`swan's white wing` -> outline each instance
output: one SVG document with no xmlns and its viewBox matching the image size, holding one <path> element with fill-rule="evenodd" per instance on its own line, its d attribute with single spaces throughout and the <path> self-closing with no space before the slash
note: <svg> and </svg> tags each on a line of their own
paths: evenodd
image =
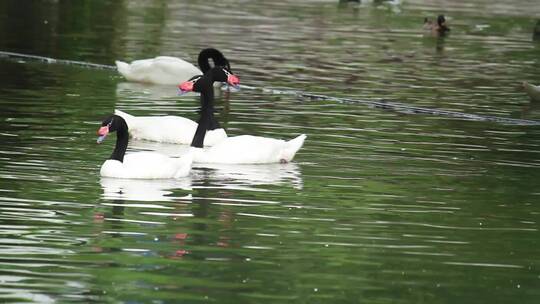
<svg viewBox="0 0 540 304">
<path fill-rule="evenodd" d="M 227 163 L 231 164 L 238 163 L 250 164 L 263 163 L 279 162 L 280 151 L 285 146 L 285 141 L 276 139 L 261 137 L 246 135 L 243 136 L 229 137 L 221 141 L 215 145 L 205 150 L 195 154 L 195 162 L 206 163 Z"/>
<path fill-rule="evenodd" d="M 154 59 L 152 66 L 153 72 L 156 73 L 155 78 L 161 78 L 164 80 L 161 83 L 165 84 L 167 82 L 171 84 L 176 85 L 188 80 L 192 77 L 197 75 L 201 75 L 202 73 L 199 69 L 192 64 L 186 61 L 179 58 L 161 56 Z"/>
<path fill-rule="evenodd" d="M 201 163 L 241 164 L 260 164 L 265 163 L 288 162 L 292 160 L 297 152 L 302 146 L 306 137 L 304 134 L 288 141 L 277 139 L 247 135 L 232 137 L 228 137 L 222 140 L 215 145 L 207 149 L 200 149 L 194 148 L 194 162 Z"/>
<path fill-rule="evenodd" d="M 133 138 L 149 140 L 161 142 L 165 142 L 182 144 L 186 144 L 190 143 L 197 127 L 197 123 L 187 118 L 176 116 L 163 116 L 159 117 L 135 117 L 133 127 L 130 126 L 129 131 Z"/>
<path fill-rule="evenodd" d="M 155 58 L 149 59 L 135 60 L 129 64 L 117 63 L 118 69 L 128 80 L 133 81 L 153 83 L 157 84 L 176 85 L 196 75 L 200 75 L 201 73 L 199 69 L 192 64 L 179 58 L 166 56 L 160 56 Z"/>
<path fill-rule="evenodd" d="M 129 128 L 129 132 L 133 138 L 169 143 L 182 144 L 190 144 L 197 128 L 197 123 L 187 118 L 176 116 L 143 116 L 139 117 L 133 116 L 119 110 L 115 110 L 115 114 L 119 115 L 125 119 Z M 222 129 L 217 129 L 207 132 L 204 142 L 204 146 L 211 146 L 227 137 L 226 132 Z"/>
</svg>

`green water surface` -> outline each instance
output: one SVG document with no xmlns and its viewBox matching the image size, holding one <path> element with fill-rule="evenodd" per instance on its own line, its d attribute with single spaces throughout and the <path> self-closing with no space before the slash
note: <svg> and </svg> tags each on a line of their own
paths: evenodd
<svg viewBox="0 0 540 304">
<path fill-rule="evenodd" d="M 117 108 L 136 115 L 178 115 L 197 120 L 198 97 L 176 97 L 176 88 L 128 83 L 114 71 L 16 58 L 0 58 L 0 302 L 32 303 L 201 303 L 538 303 L 540 299 L 540 191 L 536 189 L 540 175 L 540 130 L 538 126 L 511 125 L 410 113 L 249 89 L 216 95 L 217 117 L 230 135 L 248 134 L 285 139 L 304 133 L 309 137 L 292 163 L 252 166 L 194 166 L 191 176 L 179 180 L 131 181 L 100 178 L 98 169 L 113 149 L 113 139 L 96 146 L 96 131 L 102 119 Z M 6 1 L 0 1 L 0 50 L 111 65 L 118 59 L 128 61 L 162 55 L 177 56 L 194 63 L 200 49 L 213 46 L 223 51 L 244 85 L 301 90 L 332 96 L 371 100 L 384 99 L 421 107 L 508 118 L 540 120 L 540 107 L 530 103 L 518 84 L 524 80 L 540 84 L 540 43 L 532 41 L 532 30 L 540 13 L 538 1 L 404 1 L 340 4 L 336 1 L 88 1 Z M 444 12 L 451 28 L 450 36 L 439 39 L 421 31 L 424 16 L 433 17 Z M 130 151 L 155 150 L 172 155 L 187 147 L 130 140 Z"/>
</svg>

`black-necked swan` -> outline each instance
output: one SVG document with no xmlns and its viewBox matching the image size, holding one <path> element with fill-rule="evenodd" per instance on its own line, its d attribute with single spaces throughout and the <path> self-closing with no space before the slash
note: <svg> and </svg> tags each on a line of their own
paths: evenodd
<svg viewBox="0 0 540 304">
<path fill-rule="evenodd" d="M 193 154 L 194 162 L 201 163 L 251 164 L 287 162 L 291 161 L 294 157 L 296 153 L 303 145 L 306 135 L 303 134 L 289 141 L 263 137 L 247 135 L 228 137 L 209 148 L 203 149 L 203 144 L 206 133 L 207 126 L 215 121 L 213 113 L 214 92 L 212 86 L 213 82 L 219 81 L 224 82 L 230 75 L 227 70 L 218 67 L 214 67 L 206 73 L 193 84 L 182 85 L 186 90 L 191 89 L 201 94 L 201 115 L 199 121 L 199 125 L 191 143 Z"/>
<path fill-rule="evenodd" d="M 213 60 L 215 66 L 220 66 L 230 68 L 228 61 L 218 49 L 208 48 L 200 52 L 198 58 L 198 62 L 200 69 L 185 60 L 176 57 L 164 56 L 160 56 L 149 59 L 136 60 L 128 64 L 122 61 L 115 61 L 118 71 L 129 81 L 168 85 L 177 85 L 182 82 L 187 80 L 196 75 L 200 75 L 209 70 L 210 66 L 209 58 Z"/>
<path fill-rule="evenodd" d="M 98 136 L 97 143 L 101 143 L 110 132 L 116 132 L 117 138 L 115 147 L 110 159 L 106 160 L 101 167 L 100 173 L 103 177 L 126 178 L 151 179 L 172 178 L 177 178 L 187 176 L 190 172 L 192 160 L 192 154 L 188 153 L 184 156 L 180 158 L 174 158 L 155 152 L 136 152 L 125 155 L 127 149 L 129 137 L 128 132 L 128 126 L 123 118 L 117 115 L 111 115 L 104 120 L 98 131 Z"/>
<path fill-rule="evenodd" d="M 115 109 L 115 114 L 122 117 L 126 122 L 129 130 L 129 134 L 134 138 L 162 142 L 181 144 L 190 144 L 199 125 L 199 124 L 187 118 L 176 116 L 147 116 L 137 117 Z M 225 130 L 221 128 L 212 113 L 210 119 L 203 120 L 203 125 L 205 126 L 206 136 L 204 140 L 204 145 L 211 146 L 227 137 Z M 219 66 L 218 69 L 221 69 L 227 73 L 226 83 L 234 87 L 239 86 L 239 78 L 224 67 Z M 180 90 L 185 92 L 192 90 L 193 85 L 199 78 L 196 77 L 191 80 L 183 83 L 179 86 Z M 201 98 L 201 109 L 213 112 L 213 103 L 205 103 L 205 99 Z"/>
</svg>

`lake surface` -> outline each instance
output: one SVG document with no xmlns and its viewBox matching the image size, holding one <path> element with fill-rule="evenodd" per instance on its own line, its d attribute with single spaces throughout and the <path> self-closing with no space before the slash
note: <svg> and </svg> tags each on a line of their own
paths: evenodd
<svg viewBox="0 0 540 304">
<path fill-rule="evenodd" d="M 260 88 L 282 88 L 366 101 L 386 100 L 412 106 L 480 115 L 540 121 L 540 106 L 533 105 L 519 88 L 520 81 L 540 82 L 540 43 L 532 42 L 532 30 L 540 13 L 539 1 L 394 1 L 398 3 L 339 4 L 335 1 L 252 1 L 226 0 L 212 4 L 202 1 L 0 1 L 0 50 L 111 65 L 118 59 L 128 61 L 168 54 L 194 62 L 200 49 L 211 46 L 223 50 L 244 85 L 259 88 L 217 94 L 217 117 L 230 135 L 249 134 L 286 139 L 305 133 L 309 137 L 291 164 L 195 167 L 190 177 L 176 180 L 132 181 L 100 178 L 98 169 L 113 149 L 114 139 L 96 146 L 96 131 L 102 119 L 116 108 L 138 115 L 178 115 L 197 119 L 198 97 L 177 97 L 175 88 L 128 83 L 113 70 L 0 57 L 0 302 L 247 303 L 537 303 L 540 299 L 540 190 L 536 189 L 540 175 L 540 126 L 457 119 L 443 115 L 417 114 L 355 103 L 305 98 Z M 421 31 L 423 17 L 435 18 L 440 12 L 446 15 L 452 32 L 445 38 L 430 37 Z M 175 156 L 187 147 L 130 140 L 130 151 L 155 150 Z"/>
</svg>

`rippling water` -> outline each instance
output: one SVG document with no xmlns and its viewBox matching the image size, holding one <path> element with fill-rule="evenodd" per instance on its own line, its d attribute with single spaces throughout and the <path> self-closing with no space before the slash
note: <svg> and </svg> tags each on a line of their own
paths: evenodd
<svg viewBox="0 0 540 304">
<path fill-rule="evenodd" d="M 97 147 L 94 135 L 100 121 L 116 107 L 137 115 L 180 115 L 195 119 L 198 100 L 195 96 L 176 97 L 175 88 L 127 83 L 113 71 L 17 59 L 0 59 L 0 253 L 0 302 L 85 302 L 166 303 L 191 302 L 254 303 L 537 303 L 540 297 L 538 192 L 540 140 L 538 126 L 509 125 L 403 112 L 357 104 L 306 98 L 264 90 L 245 90 L 217 95 L 218 119 L 231 135 L 251 134 L 285 139 L 305 132 L 309 137 L 292 164 L 196 167 L 187 179 L 154 181 L 133 181 L 99 178 L 99 167 L 113 149 L 113 140 Z M 339 4 L 335 1 L 226 1 L 210 4 L 200 1 L 57 1 L 27 2 L 3 1 L 0 5 L 0 50 L 112 65 L 115 59 L 133 60 L 158 55 L 175 55 L 194 62 L 200 48 L 214 46 L 224 51 L 243 84 L 260 88 L 282 88 L 364 100 L 386 100 L 413 106 L 506 118 L 540 120 L 540 111 L 517 87 L 522 80 L 540 84 L 540 44 L 532 42 L 532 29 L 540 12 L 538 1 L 395 1 L 388 3 Z M 453 31 L 446 38 L 426 37 L 420 29 L 424 16 L 433 17 L 444 12 Z M 130 150 L 155 150 L 172 155 L 180 154 L 186 147 L 131 140 Z"/>
</svg>

